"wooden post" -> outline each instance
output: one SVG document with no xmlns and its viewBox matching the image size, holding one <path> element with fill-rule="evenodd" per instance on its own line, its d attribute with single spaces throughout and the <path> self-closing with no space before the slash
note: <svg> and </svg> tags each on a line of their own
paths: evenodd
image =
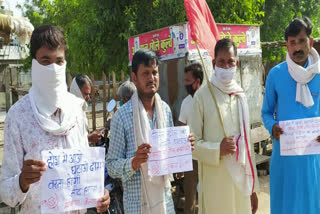
<svg viewBox="0 0 320 214">
<path fill-rule="evenodd" d="M 112 72 L 112 80 L 113 88 L 112 86 L 113 90 L 113 99 L 115 99 L 117 94 L 116 81 L 116 76 L 115 72 Z"/>
<path fill-rule="evenodd" d="M 13 87 L 15 88 L 12 88 L 11 92 L 12 100 L 12 105 L 16 103 L 19 99 L 19 96 L 17 87 Z"/>
<path fill-rule="evenodd" d="M 11 77 L 11 82 L 12 88 L 11 92 L 12 100 L 12 105 L 19 100 L 18 89 L 18 72 L 16 67 L 14 67 L 10 69 Z"/>
<path fill-rule="evenodd" d="M 5 67 L 4 70 L 5 87 L 5 92 L 6 108 L 6 112 L 8 112 L 11 106 L 10 99 L 10 78 L 9 71 L 8 67 Z"/>
<path fill-rule="evenodd" d="M 111 90 L 110 87 L 111 83 L 110 85 L 110 78 L 111 80 L 110 76 L 110 72 L 108 72 L 108 86 L 109 84 L 108 91 L 108 101 L 110 101 L 110 93 L 111 95 L 110 90 Z"/>
<path fill-rule="evenodd" d="M 125 80 L 124 72 L 122 70 L 121 72 L 121 82 L 122 84 Z"/>
<path fill-rule="evenodd" d="M 107 121 L 106 114 L 107 114 L 106 111 L 106 101 L 107 103 L 106 97 L 107 99 L 106 94 L 106 75 L 103 71 L 102 75 L 103 85 L 103 126 L 105 127 Z"/>
<path fill-rule="evenodd" d="M 93 73 L 91 71 L 90 75 L 92 83 L 91 97 L 92 105 L 92 129 L 95 130 L 96 130 L 96 118 L 95 103 L 95 81 Z"/>
<path fill-rule="evenodd" d="M 70 72 L 67 73 L 67 79 L 68 89 L 70 92 L 70 87 L 72 83 L 72 79 L 73 80 L 71 73 L 70 75 Z"/>
</svg>

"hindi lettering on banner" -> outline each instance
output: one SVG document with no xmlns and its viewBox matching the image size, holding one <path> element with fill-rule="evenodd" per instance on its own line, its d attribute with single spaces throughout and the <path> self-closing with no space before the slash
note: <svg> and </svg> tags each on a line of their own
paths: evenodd
<svg viewBox="0 0 320 214">
<path fill-rule="evenodd" d="M 41 183 L 41 213 L 53 213 L 70 211 L 75 210 L 79 210 L 96 206 L 98 201 L 104 194 L 105 149 L 98 147 L 89 147 L 91 148 L 79 149 L 59 149 L 42 151 L 42 159 L 47 165 L 47 170 L 42 174 Z"/>
<path fill-rule="evenodd" d="M 159 176 L 168 174 L 193 170 L 192 161 L 192 156 L 191 145 L 188 139 L 190 131 L 188 126 L 181 126 L 179 127 L 173 127 L 161 129 L 155 129 L 150 131 L 149 141 L 152 147 L 151 152 L 149 156 L 148 163 L 148 174 L 151 176 Z"/>
<path fill-rule="evenodd" d="M 314 117 L 316 118 L 299 119 L 295 120 L 280 121 L 279 126 L 284 130 L 284 134 L 280 135 L 280 152 L 281 156 L 307 155 L 320 154 L 320 143 L 316 141 L 317 137 L 320 136 L 320 117 Z"/>
</svg>

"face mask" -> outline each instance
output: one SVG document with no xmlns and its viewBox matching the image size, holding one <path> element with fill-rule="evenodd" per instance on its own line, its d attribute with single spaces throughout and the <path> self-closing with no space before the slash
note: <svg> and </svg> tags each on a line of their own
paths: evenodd
<svg viewBox="0 0 320 214">
<path fill-rule="evenodd" d="M 187 91 L 187 93 L 191 95 L 192 96 L 193 96 L 196 90 L 194 89 L 193 88 L 193 84 L 197 81 L 195 80 L 194 82 L 188 85 L 185 85 L 185 87 Z"/>
<path fill-rule="evenodd" d="M 234 78 L 234 75 L 236 72 L 237 67 L 236 66 L 226 69 L 215 66 L 215 75 L 219 81 L 221 81 L 223 83 L 227 83 L 231 82 Z"/>
<path fill-rule="evenodd" d="M 54 63 L 46 66 L 40 64 L 37 60 L 33 59 L 32 62 L 32 84 L 41 89 L 49 90 L 53 90 L 61 87 L 65 89 L 67 87 L 66 84 L 66 62 L 62 65 L 61 66 Z"/>
<path fill-rule="evenodd" d="M 57 108 L 61 108 L 64 103 L 65 94 L 67 93 L 66 76 L 66 62 L 61 66 L 54 63 L 46 66 L 39 64 L 37 60 L 33 59 L 32 62 L 32 86 L 34 89 L 36 97 L 37 96 L 36 100 L 37 106 L 39 110 L 42 114 L 49 115 L 56 111 Z"/>
</svg>

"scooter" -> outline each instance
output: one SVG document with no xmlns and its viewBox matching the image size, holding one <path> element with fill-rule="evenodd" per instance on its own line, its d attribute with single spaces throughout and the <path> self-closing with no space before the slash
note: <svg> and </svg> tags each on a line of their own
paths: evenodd
<svg viewBox="0 0 320 214">
<path fill-rule="evenodd" d="M 105 212 L 102 214 L 124 214 L 123 201 L 123 189 L 122 184 L 120 179 L 114 179 L 109 176 L 107 168 L 105 166 L 105 187 L 109 192 L 110 198 L 110 202 L 109 209 Z M 110 130 L 111 118 L 106 121 L 104 132 L 104 137 L 103 135 L 100 142 L 96 144 L 96 146 L 100 146 L 105 148 L 106 150 L 106 154 L 107 156 L 109 145 L 109 135 L 108 137 Z M 115 112 L 117 110 L 116 107 L 116 101 L 113 99 L 108 103 L 107 108 L 107 113 L 106 117 L 107 119 L 111 112 Z M 92 208 L 88 209 L 87 214 L 97 214 L 96 209 L 97 208 Z"/>
</svg>

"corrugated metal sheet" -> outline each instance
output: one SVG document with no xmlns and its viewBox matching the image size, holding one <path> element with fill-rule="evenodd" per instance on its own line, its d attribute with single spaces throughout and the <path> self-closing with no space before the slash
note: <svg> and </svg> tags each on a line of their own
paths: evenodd
<svg viewBox="0 0 320 214">
<path fill-rule="evenodd" d="M 263 100 L 264 85 L 263 81 L 264 69 L 262 65 L 261 56 L 259 55 L 251 56 L 240 56 L 240 63 L 239 67 L 240 69 L 241 87 L 245 90 L 247 98 L 250 111 L 250 119 L 251 123 L 258 123 L 262 122 L 261 117 L 261 111 Z"/>
</svg>

